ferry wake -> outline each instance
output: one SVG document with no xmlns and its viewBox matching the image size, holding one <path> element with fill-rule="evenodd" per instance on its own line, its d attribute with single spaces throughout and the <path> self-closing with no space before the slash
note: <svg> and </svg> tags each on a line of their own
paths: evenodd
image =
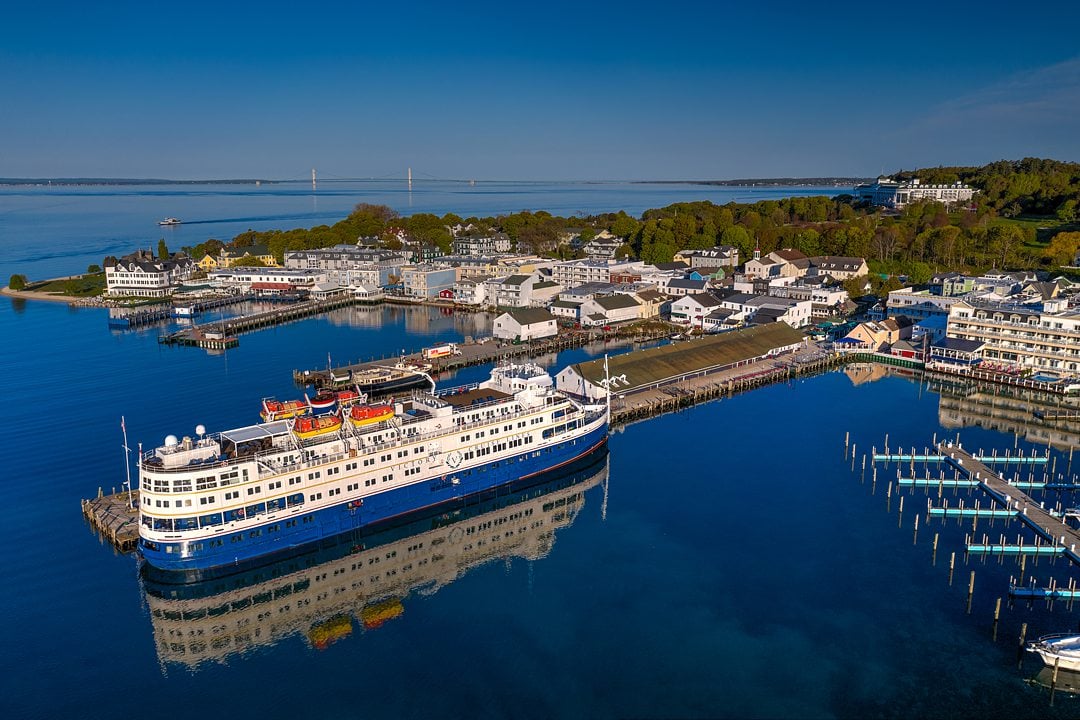
<svg viewBox="0 0 1080 720">
<path fill-rule="evenodd" d="M 419 392 L 377 407 L 354 405 L 333 415 L 291 417 L 179 441 L 173 436 L 140 458 L 140 553 L 147 564 L 165 571 L 207 571 L 289 551 L 363 527 L 372 526 L 421 509 L 449 505 L 485 491 L 562 467 L 599 449 L 607 440 L 611 404 L 584 404 L 557 391 L 549 374 L 535 364 L 496 366 L 486 382 L 434 392 Z"/>
</svg>

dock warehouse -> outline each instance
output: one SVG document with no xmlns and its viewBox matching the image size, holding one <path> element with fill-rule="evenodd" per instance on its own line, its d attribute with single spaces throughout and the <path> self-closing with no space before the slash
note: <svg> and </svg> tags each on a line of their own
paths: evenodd
<svg viewBox="0 0 1080 720">
<path fill-rule="evenodd" d="M 609 359 L 609 371 L 613 391 L 618 394 L 630 393 L 663 385 L 693 377 L 722 371 L 796 350 L 804 345 L 804 335 L 785 323 L 771 323 L 749 328 L 614 356 Z M 604 397 L 604 359 L 596 359 L 567 367 L 557 375 L 556 385 L 559 390 L 581 397 L 599 400 Z"/>
</svg>

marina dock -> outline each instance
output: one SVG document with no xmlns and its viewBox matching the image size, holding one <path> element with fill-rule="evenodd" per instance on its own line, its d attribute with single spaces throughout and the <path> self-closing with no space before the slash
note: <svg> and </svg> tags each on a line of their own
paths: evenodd
<svg viewBox="0 0 1080 720">
<path fill-rule="evenodd" d="M 1080 543 L 1080 532 L 1046 509 L 1039 503 L 996 473 L 989 467 L 957 444 L 942 441 L 937 447 L 945 457 L 947 462 L 970 480 L 976 480 L 980 488 L 1001 505 L 1018 513 L 1017 517 L 1043 540 L 1047 541 L 1076 564 L 1080 564 L 1080 554 L 1076 551 Z"/>
<path fill-rule="evenodd" d="M 109 327 L 119 329 L 133 329 L 153 324 L 176 316 L 176 309 L 181 308 L 188 309 L 189 314 L 193 315 L 209 309 L 231 305 L 255 299 L 255 295 L 247 294 L 241 294 L 200 299 L 189 302 L 159 306 L 128 312 L 122 312 L 124 308 L 111 308 L 108 323 Z"/>
<path fill-rule="evenodd" d="M 590 330 L 580 330 L 561 333 L 555 337 L 516 344 L 490 339 L 483 342 L 468 342 L 457 345 L 457 354 L 441 358 L 425 359 L 421 350 L 403 355 L 350 363 L 326 369 L 293 370 L 293 380 L 299 386 L 325 387 L 334 385 L 333 377 L 344 377 L 380 367 L 401 363 L 415 366 L 430 364 L 432 375 L 468 367 L 513 360 L 530 359 L 585 346 L 591 343 L 618 340 L 634 342 L 651 342 L 667 337 L 673 332 L 669 326 L 659 324 L 646 328 L 638 326 L 627 326 L 608 331 Z"/>
<path fill-rule="evenodd" d="M 341 295 L 327 299 L 302 301 L 280 306 L 270 310 L 194 325 L 171 334 L 158 337 L 161 344 L 220 348 L 212 344 L 208 344 L 207 340 L 220 340 L 224 338 L 232 338 L 228 348 L 238 343 L 236 335 L 308 317 L 344 307 L 360 304 L 372 304 L 383 301 L 381 297 L 359 297 L 352 295 Z"/>
<path fill-rule="evenodd" d="M 131 552 L 136 548 L 139 536 L 138 489 L 105 495 L 100 488 L 98 496 L 92 499 L 85 499 L 81 501 L 83 515 L 103 540 L 107 540 L 120 552 Z"/>
</svg>

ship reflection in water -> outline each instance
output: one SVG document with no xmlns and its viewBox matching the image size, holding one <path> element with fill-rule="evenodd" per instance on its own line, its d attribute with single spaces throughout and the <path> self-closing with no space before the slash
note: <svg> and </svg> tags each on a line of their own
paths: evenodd
<svg viewBox="0 0 1080 720">
<path fill-rule="evenodd" d="M 447 513 L 416 515 L 390 528 L 345 534 L 331 547 L 231 576 L 190 584 L 167 584 L 144 574 L 142 582 L 149 608 L 159 660 L 195 669 L 207 662 L 226 662 L 230 657 L 301 634 L 312 648 L 321 649 L 358 631 L 372 631 L 403 614 L 407 597 L 413 592 L 428 596 L 465 575 L 469 570 L 489 562 L 517 557 L 529 560 L 542 559 L 552 551 L 556 530 L 571 525 L 583 507 L 585 492 L 608 479 L 608 461 L 606 449 L 575 465 L 550 473 L 526 487 L 504 488 L 499 494 Z"/>
</svg>

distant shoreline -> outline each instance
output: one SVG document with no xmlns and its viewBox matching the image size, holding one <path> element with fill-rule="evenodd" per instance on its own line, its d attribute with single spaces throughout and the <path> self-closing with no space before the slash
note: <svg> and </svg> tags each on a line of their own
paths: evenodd
<svg viewBox="0 0 1080 720">
<path fill-rule="evenodd" d="M 737 187 L 851 187 L 872 180 L 865 178 L 833 177 L 810 177 L 806 178 L 748 178 L 728 180 L 502 180 L 477 180 L 473 181 L 448 179 L 441 182 L 456 183 L 560 184 L 573 185 L 608 184 L 622 184 L 695 185 Z M 306 179 L 273 180 L 254 178 L 186 180 L 150 178 L 0 178 L 0 187 L 50 187 L 92 186 L 119 187 L 163 185 L 192 186 L 213 185 L 272 185 L 294 183 L 308 183 Z M 388 178 L 320 179 L 321 184 L 339 184 L 345 182 L 386 182 Z"/>
</svg>

